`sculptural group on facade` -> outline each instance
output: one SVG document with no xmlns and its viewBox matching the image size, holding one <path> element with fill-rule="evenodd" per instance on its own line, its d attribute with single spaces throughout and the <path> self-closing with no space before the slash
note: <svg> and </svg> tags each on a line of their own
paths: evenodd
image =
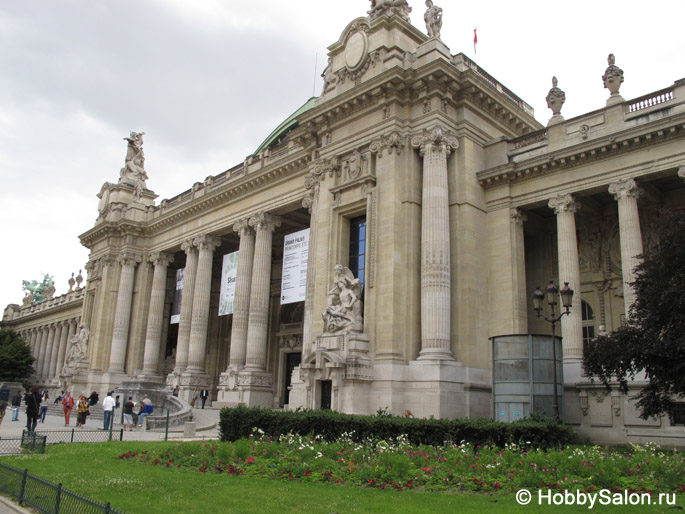
<svg viewBox="0 0 685 514">
<path fill-rule="evenodd" d="M 43 279 L 40 283 L 36 280 L 29 281 L 25 280 L 22 281 L 22 288 L 25 292 L 25 297 L 22 303 L 26 306 L 35 303 L 39 303 L 47 299 L 52 298 L 56 290 L 53 280 L 53 277 L 48 274 L 43 274 Z"/>
<path fill-rule="evenodd" d="M 369 17 L 372 20 L 386 14 L 391 15 L 398 15 L 407 21 L 409 21 L 409 14 L 412 9 L 408 4 L 406 0 L 371 0 L 371 10 L 368 11 Z"/>
<path fill-rule="evenodd" d="M 81 323 L 77 333 L 71 338 L 70 345 L 64 365 L 72 367 L 79 362 L 87 362 L 87 351 L 90 332 L 85 323 Z"/>
<path fill-rule="evenodd" d="M 325 332 L 341 332 L 346 331 L 361 332 L 363 327 L 362 316 L 361 283 L 359 279 L 355 278 L 350 269 L 339 264 L 334 267 L 334 279 L 333 286 L 328 293 L 327 308 L 323 315 Z"/>
<path fill-rule="evenodd" d="M 128 142 L 127 152 L 125 160 L 125 166 L 121 169 L 119 182 L 128 184 L 135 187 L 137 199 L 139 199 L 143 189 L 145 189 L 145 182 L 148 178 L 144 168 L 144 163 L 145 159 L 142 146 L 144 133 L 131 132 L 129 137 L 122 138 Z"/>
</svg>

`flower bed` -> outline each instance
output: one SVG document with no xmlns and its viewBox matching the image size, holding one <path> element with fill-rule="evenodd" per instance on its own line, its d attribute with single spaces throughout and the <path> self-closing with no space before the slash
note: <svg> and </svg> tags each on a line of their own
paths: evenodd
<svg viewBox="0 0 685 514">
<path fill-rule="evenodd" d="M 500 491 L 512 492 L 522 488 L 548 488 L 554 490 L 574 490 L 590 492 L 601 489 L 634 492 L 684 492 L 685 460 L 677 451 L 662 451 L 650 445 L 608 450 L 595 446 L 576 446 L 546 451 L 533 448 L 531 444 L 507 444 L 502 448 L 465 443 L 436 446 L 412 446 L 404 435 L 394 440 L 369 440 L 357 443 L 353 434 L 346 434 L 332 442 L 324 442 L 321 437 L 305 437 L 289 434 L 274 439 L 257 429 L 254 435 L 234 442 L 180 443 L 160 445 L 156 451 L 127 452 L 118 458 L 144 462 L 153 466 L 191 468 L 203 473 L 215 473 L 307 482 L 328 482 L 347 485 L 400 490 L 408 489 L 491 492 Z"/>
</svg>

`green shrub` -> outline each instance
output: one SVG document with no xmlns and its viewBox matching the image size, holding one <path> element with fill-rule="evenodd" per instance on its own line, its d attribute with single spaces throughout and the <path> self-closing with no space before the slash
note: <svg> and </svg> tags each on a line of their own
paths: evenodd
<svg viewBox="0 0 685 514">
<path fill-rule="evenodd" d="M 504 423 L 486 419 L 410 419 L 394 416 L 371 416 L 349 415 L 327 410 L 305 411 L 278 411 L 262 408 L 237 407 L 222 409 L 220 416 L 220 436 L 222 441 L 236 441 L 250 436 L 256 427 L 274 438 L 284 434 L 316 435 L 331 443 L 346 434 L 354 441 L 394 439 L 404 434 L 412 444 L 441 445 L 447 442 L 459 443 L 463 440 L 475 445 L 493 445 L 501 447 L 510 442 L 531 444 L 535 447 L 548 448 L 567 444 L 575 440 L 572 428 L 551 420 L 523 420 L 512 423 Z"/>
</svg>

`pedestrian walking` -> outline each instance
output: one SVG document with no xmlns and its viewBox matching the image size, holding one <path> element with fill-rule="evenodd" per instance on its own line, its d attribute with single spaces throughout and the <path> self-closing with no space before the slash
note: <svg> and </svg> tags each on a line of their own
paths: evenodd
<svg viewBox="0 0 685 514">
<path fill-rule="evenodd" d="M 5 415 L 8 404 L 9 406 L 10 396 L 10 390 L 4 383 L 1 389 L 0 387 L 0 425 L 1 425 Z"/>
<path fill-rule="evenodd" d="M 73 408 L 75 404 L 75 400 L 72 396 L 70 391 L 67 391 L 64 395 L 62 401 L 65 422 L 65 426 L 69 426 L 70 422 L 70 415 Z"/>
<path fill-rule="evenodd" d="M 27 419 L 27 431 L 34 433 L 38 422 L 41 400 L 41 396 L 40 391 L 37 385 L 34 385 L 26 396 L 25 400 Z"/>
<path fill-rule="evenodd" d="M 20 408 L 23 400 L 22 393 L 20 389 L 12 399 L 12 421 L 18 421 Z"/>
<path fill-rule="evenodd" d="M 77 408 L 77 428 L 83 427 L 86 423 L 87 417 L 90 413 L 90 407 L 88 399 L 85 395 L 81 395 L 79 401 Z"/>
<path fill-rule="evenodd" d="M 110 422 L 112 419 L 113 410 L 116 404 L 116 402 L 112 395 L 114 391 L 112 391 L 107 393 L 107 395 L 102 404 L 104 417 L 103 420 L 103 429 L 108 430 L 110 426 Z"/>
</svg>

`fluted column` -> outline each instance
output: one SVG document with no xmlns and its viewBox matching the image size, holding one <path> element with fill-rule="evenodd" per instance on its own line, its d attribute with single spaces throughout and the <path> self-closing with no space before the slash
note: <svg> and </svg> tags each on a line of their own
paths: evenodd
<svg viewBox="0 0 685 514">
<path fill-rule="evenodd" d="M 188 364 L 185 372 L 194 373 L 205 373 L 204 364 L 208 330 L 209 308 L 211 289 L 213 251 L 221 244 L 220 239 L 206 235 L 195 238 L 194 243 L 198 250 L 197 274 L 193 299 L 193 308 L 191 324 Z"/>
<path fill-rule="evenodd" d="M 268 320 L 270 289 L 271 260 L 272 250 L 272 237 L 274 229 L 282 224 L 280 218 L 268 213 L 260 213 L 250 218 L 249 223 L 255 230 L 256 236 L 249 309 L 246 364 L 245 371 L 265 372 L 267 342 Z"/>
<path fill-rule="evenodd" d="M 574 290 L 573 305 L 569 315 L 563 317 L 561 321 L 564 359 L 579 360 L 583 355 L 582 340 L 582 316 L 580 286 L 580 272 L 576 231 L 575 214 L 580 207 L 571 194 L 563 194 L 551 199 L 548 205 L 554 210 L 557 217 L 558 259 L 560 288 L 564 282 L 568 282 L 570 288 Z"/>
<path fill-rule="evenodd" d="M 240 236 L 240 240 L 235 290 L 234 306 L 232 323 L 229 366 L 234 369 L 239 370 L 245 365 L 249 311 L 250 295 L 255 244 L 255 233 L 249 225 L 249 219 L 244 219 L 237 222 L 233 228 Z"/>
<path fill-rule="evenodd" d="M 312 329 L 314 309 L 315 275 L 315 269 L 317 233 L 320 185 L 322 178 L 322 173 L 319 169 L 311 172 L 307 177 L 305 181 L 305 187 L 308 191 L 304 198 L 302 203 L 303 207 L 308 209 L 310 214 L 310 231 L 306 281 L 307 279 L 303 321 L 303 335 L 302 339 L 303 349 L 303 356 L 309 355 L 313 339 Z"/>
<path fill-rule="evenodd" d="M 164 301 L 165 297 L 168 266 L 173 261 L 173 257 L 161 252 L 157 252 L 150 255 L 149 261 L 153 264 L 154 268 L 145 343 L 144 354 L 143 375 L 157 376 L 163 324 L 164 308 Z"/>
<path fill-rule="evenodd" d="M 458 148 L 458 140 L 439 125 L 430 130 L 426 130 L 412 139 L 412 146 L 419 148 L 423 159 L 423 169 L 421 255 L 421 349 L 418 360 L 453 360 L 451 349 L 451 276 L 449 210 L 447 164 L 447 158 L 453 149 Z"/>
<path fill-rule="evenodd" d="M 183 242 L 181 248 L 186 254 L 186 263 L 183 282 L 183 286 L 176 354 L 176 359 L 174 373 L 180 374 L 184 371 L 188 364 L 188 358 L 191 324 L 192 320 L 193 300 L 197 271 L 198 256 L 197 249 L 193 244 L 193 240 L 190 239 Z"/>
<path fill-rule="evenodd" d="M 121 272 L 115 312 L 113 335 L 110 353 L 109 373 L 124 373 L 127 346 L 131 312 L 132 297 L 134 281 L 135 267 L 142 260 L 140 255 L 127 252 L 121 255 L 117 259 L 121 266 Z"/>
<path fill-rule="evenodd" d="M 44 381 L 48 380 L 49 376 L 50 366 L 50 361 L 55 338 L 56 324 L 52 322 L 49 327 L 47 343 L 45 349 L 44 358 L 42 362 L 42 369 L 41 376 Z"/>
<path fill-rule="evenodd" d="M 56 361 L 56 370 L 55 375 L 58 376 L 61 372 L 64 365 L 64 361 L 66 356 L 66 351 L 68 342 L 73 334 L 73 323 L 70 319 L 66 321 L 62 322 L 62 329 L 59 346 L 58 353 Z"/>
<path fill-rule="evenodd" d="M 39 344 L 39 330 L 38 328 L 34 328 L 30 330 L 30 343 L 32 354 L 36 359 L 37 357 L 37 351 Z"/>
<path fill-rule="evenodd" d="M 609 185 L 609 192 L 613 194 L 618 203 L 619 230 L 620 240 L 625 313 L 627 319 L 631 307 L 635 300 L 635 289 L 630 285 L 635 279 L 635 268 L 640 262 L 639 256 L 643 251 L 642 239 L 637 201 L 640 191 L 634 179 L 625 179 Z"/>
<path fill-rule="evenodd" d="M 35 369 L 36 377 L 40 379 L 43 375 L 42 374 L 43 364 L 45 360 L 45 357 L 49 332 L 49 326 L 45 326 L 40 328 L 41 332 L 40 341 L 40 345 L 38 349 L 38 353 L 36 356 L 37 360 L 35 364 Z"/>
<path fill-rule="evenodd" d="M 61 336 L 63 328 L 63 322 L 58 322 L 55 327 L 55 331 L 50 358 L 49 360 L 48 377 L 51 381 L 55 377 L 57 368 L 57 362 Z"/>
</svg>

